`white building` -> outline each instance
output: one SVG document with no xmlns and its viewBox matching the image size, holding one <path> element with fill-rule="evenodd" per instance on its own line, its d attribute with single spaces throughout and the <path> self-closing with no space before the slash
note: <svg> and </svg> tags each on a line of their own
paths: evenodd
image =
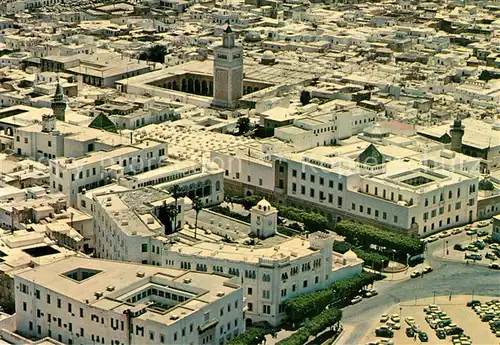
<svg viewBox="0 0 500 345">
<path fill-rule="evenodd" d="M 164 156 L 166 156 L 167 144 L 161 141 L 149 139 L 129 146 L 123 146 L 108 152 L 104 151 L 90 152 L 86 156 L 79 158 L 61 158 L 50 160 L 50 185 L 52 191 L 59 191 L 64 193 L 69 196 L 71 204 L 74 205 L 77 200 L 77 194 L 84 189 L 90 189 L 110 183 L 113 180 L 117 180 L 127 174 L 144 172 L 159 167 Z"/>
<path fill-rule="evenodd" d="M 288 202 L 318 211 L 337 221 L 346 218 L 360 219 L 384 228 L 403 230 L 410 233 L 421 236 L 436 231 L 465 224 L 476 219 L 477 205 L 478 177 L 463 171 L 451 171 L 422 165 L 420 161 L 407 158 L 389 161 L 373 144 L 362 150 L 354 150 L 348 155 L 338 156 L 333 148 L 329 150 L 322 148 L 298 154 L 275 155 L 276 175 L 276 194 L 286 198 Z"/>
<path fill-rule="evenodd" d="M 291 238 L 271 238 L 275 245 L 265 244 L 257 246 L 253 246 L 238 244 L 222 244 L 204 241 L 196 242 L 189 242 L 172 240 L 162 244 L 161 257 L 161 264 L 176 268 L 182 268 L 208 272 L 218 272 L 237 276 L 243 287 L 247 304 L 246 321 L 247 325 L 261 321 L 266 321 L 273 325 L 279 325 L 285 318 L 284 302 L 299 295 L 310 293 L 330 286 L 333 282 L 361 272 L 363 261 L 357 258 L 353 252 L 342 255 L 332 252 L 333 238 L 323 233 L 315 233 L 306 238 L 295 237 Z M 264 217 L 260 219 L 262 225 L 270 220 Z M 252 222 L 252 232 L 257 233 L 254 227 L 259 225 Z"/>
<path fill-rule="evenodd" d="M 69 258 L 32 270 L 21 273 L 15 276 L 16 296 L 16 330 L 23 336 L 37 338 L 49 337 L 66 344 L 111 344 L 115 345 L 138 344 L 221 344 L 244 331 L 243 312 L 244 305 L 242 289 L 235 278 L 214 274 L 179 270 L 143 265 L 82 258 Z"/>
<path fill-rule="evenodd" d="M 216 163 L 211 162 L 206 167 L 202 167 L 202 164 L 194 161 L 162 161 L 165 166 L 135 175 L 119 177 L 118 184 L 129 189 L 141 188 L 147 186 L 156 185 L 160 189 L 169 189 L 174 185 L 181 187 L 182 192 L 192 199 L 196 196 L 201 198 L 204 205 L 213 205 L 221 203 L 224 199 L 224 170 L 218 167 Z"/>
<path fill-rule="evenodd" d="M 121 192 L 109 192 L 94 195 L 94 219 L 95 251 L 95 257 L 124 261 L 156 265 L 161 263 L 160 245 L 153 245 L 158 242 L 154 237 L 162 236 L 168 232 L 172 232 L 174 228 L 175 216 L 170 216 L 164 213 L 166 206 L 175 205 L 175 200 L 169 193 L 149 187 Z M 177 224 L 176 228 L 184 228 L 184 199 L 180 197 L 177 201 L 178 214 L 176 216 Z"/>
</svg>

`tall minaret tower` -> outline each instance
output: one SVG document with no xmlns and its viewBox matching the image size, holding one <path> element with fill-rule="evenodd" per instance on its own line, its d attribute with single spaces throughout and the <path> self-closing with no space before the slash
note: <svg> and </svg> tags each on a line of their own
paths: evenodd
<svg viewBox="0 0 500 345">
<path fill-rule="evenodd" d="M 214 67 L 213 71 L 214 79 L 214 93 L 213 102 L 214 106 L 233 108 L 237 105 L 237 101 L 243 94 L 243 48 L 235 45 L 235 35 L 228 24 L 223 36 L 223 44 L 214 48 Z"/>
<path fill-rule="evenodd" d="M 51 104 L 51 107 L 53 111 L 53 113 L 57 120 L 64 121 L 65 121 L 66 102 L 64 100 L 64 96 L 63 89 L 59 82 L 58 82 L 53 100 Z"/>
<path fill-rule="evenodd" d="M 451 141 L 451 150 L 461 153 L 462 149 L 462 140 L 464 133 L 464 127 L 461 122 L 460 115 L 457 115 L 457 118 L 455 118 L 453 123 L 450 127 Z"/>
</svg>

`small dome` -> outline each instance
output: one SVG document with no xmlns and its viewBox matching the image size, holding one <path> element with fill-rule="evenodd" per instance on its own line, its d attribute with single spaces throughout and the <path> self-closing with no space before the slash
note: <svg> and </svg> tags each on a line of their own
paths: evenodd
<svg viewBox="0 0 500 345">
<path fill-rule="evenodd" d="M 262 57 L 260 58 L 270 60 L 275 59 L 275 55 L 272 51 L 268 50 L 266 50 L 262 55 Z"/>
<path fill-rule="evenodd" d="M 356 262 L 358 259 L 357 255 L 351 250 L 348 250 L 347 252 L 343 254 L 343 258 L 348 262 Z"/>
<path fill-rule="evenodd" d="M 210 162 L 206 167 L 207 171 L 211 172 L 216 171 L 220 168 L 219 167 L 218 164 L 214 162 Z"/>
<path fill-rule="evenodd" d="M 384 137 L 389 135 L 390 134 L 390 130 L 386 128 L 382 127 L 378 123 L 374 125 L 366 128 L 365 128 L 363 132 L 365 136 L 372 137 Z"/>
<path fill-rule="evenodd" d="M 256 207 L 265 211 L 270 209 L 271 208 L 271 204 L 264 198 L 262 200 L 257 203 Z"/>
</svg>

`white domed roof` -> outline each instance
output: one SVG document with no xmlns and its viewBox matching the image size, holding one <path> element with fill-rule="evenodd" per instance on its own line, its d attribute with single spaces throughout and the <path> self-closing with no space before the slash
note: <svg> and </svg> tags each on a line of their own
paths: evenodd
<svg viewBox="0 0 500 345">
<path fill-rule="evenodd" d="M 206 167 L 209 172 L 217 171 L 219 168 L 218 164 L 214 162 L 209 162 L 211 163 L 208 163 Z"/>
<path fill-rule="evenodd" d="M 348 262 L 354 262 L 358 260 L 358 258 L 356 254 L 351 250 L 348 250 L 347 252 L 343 254 L 343 258 Z"/>
<path fill-rule="evenodd" d="M 492 129 L 496 131 L 500 131 L 500 120 L 498 120 L 492 125 Z"/>
<path fill-rule="evenodd" d="M 262 54 L 261 58 L 267 60 L 273 60 L 275 59 L 275 55 L 271 50 L 267 50 Z"/>
<path fill-rule="evenodd" d="M 257 208 L 260 209 L 269 210 L 271 208 L 271 204 L 264 198 L 256 204 Z"/>
</svg>

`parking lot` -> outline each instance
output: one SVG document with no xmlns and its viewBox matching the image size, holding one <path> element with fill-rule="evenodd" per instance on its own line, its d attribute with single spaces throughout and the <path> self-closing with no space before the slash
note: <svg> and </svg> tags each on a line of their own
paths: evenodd
<svg viewBox="0 0 500 345">
<path fill-rule="evenodd" d="M 438 296 L 435 298 L 429 298 L 408 302 L 393 306 L 387 313 L 389 317 L 393 314 L 398 314 L 400 321 L 400 329 L 393 330 L 394 334 L 393 338 L 390 338 L 395 345 L 404 344 L 453 344 L 452 337 L 457 338 L 462 340 L 455 340 L 454 344 L 480 344 L 482 345 L 499 344 L 500 340 L 490 329 L 489 321 L 481 321 L 480 316 L 470 307 L 465 306 L 471 300 L 471 296 L 451 296 Z M 388 324 L 380 320 L 373 320 L 373 325 L 371 331 L 363 339 L 362 344 L 376 344 L 386 338 L 375 335 L 375 328 Z M 444 339 L 439 339 L 435 331 L 426 320 L 426 316 L 434 324 L 443 321 L 437 328 L 450 333 L 462 329 L 464 334 L 458 335 L 447 334 Z M 410 338 L 406 333 L 406 329 L 410 328 L 410 324 L 414 325 L 413 328 L 426 333 L 428 340 L 424 341 L 413 335 Z M 428 308 L 429 305 L 436 305 L 438 309 L 428 313 L 424 312 L 424 308 Z M 484 308 L 495 308 L 499 311 L 496 317 L 500 317 L 500 302 L 497 307 L 492 307 L 483 305 Z M 491 298 L 474 298 L 484 303 L 491 300 Z M 405 320 L 410 317 L 409 323 Z M 411 322 L 411 317 L 415 322 Z"/>
</svg>

